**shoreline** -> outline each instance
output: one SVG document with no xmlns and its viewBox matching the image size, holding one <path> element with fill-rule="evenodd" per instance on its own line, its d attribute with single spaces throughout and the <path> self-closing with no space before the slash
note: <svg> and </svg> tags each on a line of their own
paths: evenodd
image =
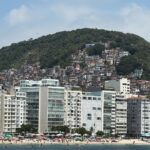
<svg viewBox="0 0 150 150">
<path fill-rule="evenodd" d="M 73 141 L 67 142 L 69 141 L 60 142 L 54 141 L 56 142 L 50 141 L 43 141 L 45 140 L 39 141 L 30 140 L 26 141 L 28 140 L 16 141 L 0 141 L 0 146 L 3 145 L 42 145 L 40 146 L 47 145 L 69 145 L 67 146 L 72 145 L 143 145 L 147 146 L 146 145 L 150 146 L 150 142 L 143 141 L 138 139 L 135 139 L 125 140 L 124 139 L 116 142 L 110 142 L 112 141 L 106 142 L 97 142 L 93 141 L 95 142 L 83 141 Z"/>
</svg>

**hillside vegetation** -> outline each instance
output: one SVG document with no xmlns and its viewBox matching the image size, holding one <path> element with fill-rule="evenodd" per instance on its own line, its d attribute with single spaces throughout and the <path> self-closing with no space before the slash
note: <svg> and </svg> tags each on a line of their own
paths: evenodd
<svg viewBox="0 0 150 150">
<path fill-rule="evenodd" d="M 76 52 L 76 50 L 83 48 L 86 43 L 101 42 L 110 42 L 110 48 L 114 48 L 119 47 L 125 50 L 130 52 L 130 56 L 122 58 L 120 63 L 117 67 L 118 74 L 123 75 L 129 74 L 131 72 L 136 68 L 143 68 L 144 72 L 142 77 L 149 80 L 150 68 L 150 43 L 138 36 L 133 34 L 125 34 L 120 32 L 110 31 L 95 29 L 90 29 L 84 28 L 86 29 L 80 29 L 72 31 L 66 31 L 44 36 L 34 40 L 23 41 L 18 43 L 12 44 L 11 46 L 0 48 L 0 70 L 8 69 L 13 67 L 16 68 L 22 65 L 27 63 L 31 64 L 36 62 L 40 62 L 42 68 L 47 68 L 59 64 L 62 66 L 67 66 L 70 62 L 70 58 L 71 54 Z M 93 52 L 97 54 L 101 54 L 101 47 L 99 53 L 96 48 Z M 92 53 L 90 50 L 89 54 L 92 55 Z"/>
</svg>

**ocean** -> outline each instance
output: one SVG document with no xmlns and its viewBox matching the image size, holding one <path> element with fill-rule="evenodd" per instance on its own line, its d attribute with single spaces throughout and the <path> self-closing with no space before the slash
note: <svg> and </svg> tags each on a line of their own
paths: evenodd
<svg viewBox="0 0 150 150">
<path fill-rule="evenodd" d="M 0 145 L 0 150 L 5 150 L 3 149 L 8 150 L 150 150 L 150 145 L 6 145 L 2 144 L 4 145 Z"/>
</svg>

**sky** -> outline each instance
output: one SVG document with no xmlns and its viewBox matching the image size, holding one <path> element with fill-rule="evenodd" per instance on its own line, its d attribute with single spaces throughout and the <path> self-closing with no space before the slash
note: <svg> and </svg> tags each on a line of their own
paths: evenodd
<svg viewBox="0 0 150 150">
<path fill-rule="evenodd" d="M 148 41 L 150 41 L 150 0 L 0 0 L 0 47 L 6 46 L 14 43 L 32 38 L 34 39 L 44 35 L 52 34 L 56 32 L 63 31 L 68 31 L 80 28 L 94 28 L 111 30 L 116 31 L 121 31 L 125 33 L 133 33 L 138 35 L 144 38 Z"/>
</svg>

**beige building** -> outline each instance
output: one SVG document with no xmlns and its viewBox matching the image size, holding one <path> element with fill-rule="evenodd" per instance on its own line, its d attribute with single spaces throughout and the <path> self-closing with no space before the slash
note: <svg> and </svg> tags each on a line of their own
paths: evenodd
<svg viewBox="0 0 150 150">
<path fill-rule="evenodd" d="M 12 95 L 2 94 L 0 101 L 1 106 L 0 115 L 1 113 L 0 120 L 0 132 L 7 133 L 12 133 L 16 132 L 16 128 L 20 128 L 22 124 L 25 124 L 26 118 L 26 101 L 21 100 L 17 99 L 15 95 Z"/>
<path fill-rule="evenodd" d="M 118 135 L 126 135 L 127 133 L 127 99 L 126 95 L 117 95 L 116 98 L 116 129 L 115 133 Z"/>
</svg>

